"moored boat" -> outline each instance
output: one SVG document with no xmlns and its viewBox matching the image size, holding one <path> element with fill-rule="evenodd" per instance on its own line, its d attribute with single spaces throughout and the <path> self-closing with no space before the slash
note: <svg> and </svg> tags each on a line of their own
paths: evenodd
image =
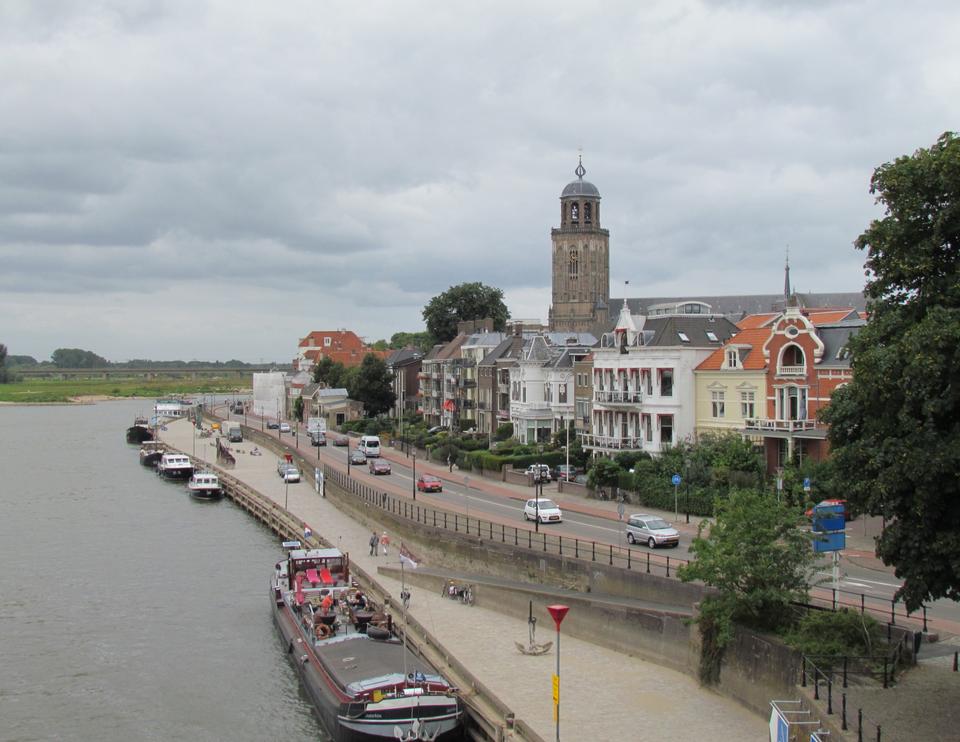
<svg viewBox="0 0 960 742">
<path fill-rule="evenodd" d="M 218 475 L 212 472 L 206 471 L 194 471 L 188 482 L 187 486 L 189 491 L 192 496 L 202 499 L 217 499 L 221 497 L 223 493 Z"/>
<path fill-rule="evenodd" d="M 153 432 L 150 428 L 147 419 L 138 415 L 134 420 L 134 424 L 126 430 L 126 439 L 127 443 L 135 444 L 139 444 L 149 440 L 153 440 L 154 436 Z"/>
<path fill-rule="evenodd" d="M 149 441 L 145 441 L 141 446 L 139 453 L 139 458 L 141 465 L 152 468 L 156 468 L 164 453 L 163 445 L 160 441 L 154 440 Z"/>
<path fill-rule="evenodd" d="M 193 473 L 194 468 L 188 456 L 183 454 L 171 453 L 164 453 L 157 465 L 157 473 L 162 477 L 169 479 L 189 479 Z"/>
<path fill-rule="evenodd" d="M 462 710 L 456 691 L 425 659 L 417 655 L 398 637 L 391 617 L 359 597 L 349 578 L 349 556 L 335 548 L 306 550 L 294 547 L 275 567 L 271 588 L 274 621 L 303 684 L 330 736 L 337 742 L 367 742 L 391 740 L 460 740 L 462 732 Z"/>
</svg>

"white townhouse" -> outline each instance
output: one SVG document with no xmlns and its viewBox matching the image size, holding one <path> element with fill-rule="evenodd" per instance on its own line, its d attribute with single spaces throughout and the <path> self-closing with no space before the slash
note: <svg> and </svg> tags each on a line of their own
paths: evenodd
<svg viewBox="0 0 960 742">
<path fill-rule="evenodd" d="M 644 451 L 654 455 L 694 434 L 696 422 L 696 388 L 694 368 L 737 332 L 737 327 L 725 317 L 713 314 L 709 305 L 699 302 L 685 302 L 681 304 L 650 307 L 648 316 L 632 316 L 625 302 L 614 331 L 603 335 L 599 347 L 593 350 L 593 395 L 591 417 L 591 433 L 581 433 L 582 446 L 594 455 L 610 455 L 625 451 Z"/>
</svg>

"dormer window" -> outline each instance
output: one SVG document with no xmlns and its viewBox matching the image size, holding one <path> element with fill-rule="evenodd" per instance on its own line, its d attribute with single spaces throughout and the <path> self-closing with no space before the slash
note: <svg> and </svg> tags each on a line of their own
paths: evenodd
<svg viewBox="0 0 960 742">
<path fill-rule="evenodd" d="M 739 351 L 734 348 L 726 350 L 726 367 L 728 368 L 735 369 L 740 367 L 740 362 Z"/>
<path fill-rule="evenodd" d="M 327 336 L 323 338 L 323 343 L 324 347 L 330 347 L 332 344 L 332 338 L 328 336 Z"/>
</svg>

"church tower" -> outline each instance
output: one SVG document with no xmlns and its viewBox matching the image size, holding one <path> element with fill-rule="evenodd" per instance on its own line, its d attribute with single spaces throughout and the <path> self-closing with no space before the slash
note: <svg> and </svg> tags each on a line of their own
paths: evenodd
<svg viewBox="0 0 960 742">
<path fill-rule="evenodd" d="M 596 186 L 584 180 L 585 171 L 581 158 L 575 171 L 577 179 L 566 186 L 560 195 L 561 209 L 560 227 L 551 229 L 552 251 L 552 303 L 549 315 L 550 329 L 554 331 L 591 332 L 596 335 L 608 328 L 609 278 L 609 231 L 600 227 L 600 195 Z"/>
</svg>

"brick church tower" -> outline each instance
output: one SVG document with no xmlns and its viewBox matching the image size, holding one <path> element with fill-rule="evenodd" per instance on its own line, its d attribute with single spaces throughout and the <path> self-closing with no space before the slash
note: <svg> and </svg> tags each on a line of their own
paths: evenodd
<svg viewBox="0 0 960 742">
<path fill-rule="evenodd" d="M 600 195 L 596 186 L 584 180 L 585 171 L 581 159 L 576 170 L 577 180 L 571 182 L 563 190 L 560 197 L 561 215 L 560 227 L 551 229 L 552 251 L 552 303 L 549 314 L 550 329 L 554 331 L 591 332 L 597 336 L 608 328 L 609 278 L 609 231 L 600 227 Z"/>
</svg>

